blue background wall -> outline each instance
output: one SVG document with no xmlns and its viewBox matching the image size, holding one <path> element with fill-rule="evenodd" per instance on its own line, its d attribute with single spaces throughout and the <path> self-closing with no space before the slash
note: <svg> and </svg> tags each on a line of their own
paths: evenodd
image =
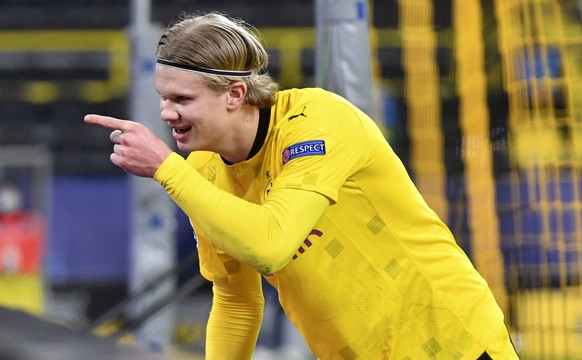
<svg viewBox="0 0 582 360">
<path fill-rule="evenodd" d="M 130 225 L 129 218 L 129 180 L 127 176 L 110 175 L 112 176 L 58 176 L 53 180 L 50 203 L 51 212 L 49 217 L 45 267 L 48 280 L 54 284 L 126 281 L 128 270 L 129 238 Z"/>
</svg>

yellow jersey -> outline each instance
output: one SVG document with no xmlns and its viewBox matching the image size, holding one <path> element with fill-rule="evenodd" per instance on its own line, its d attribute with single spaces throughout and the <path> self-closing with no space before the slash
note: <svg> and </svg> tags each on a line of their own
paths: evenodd
<svg viewBox="0 0 582 360">
<path fill-rule="evenodd" d="M 263 275 L 278 291 L 281 304 L 290 320 L 296 325 L 315 355 L 323 359 L 476 359 L 486 348 L 491 356 L 512 353 L 502 313 L 484 279 L 480 276 L 447 227 L 428 206 L 373 120 L 340 96 L 318 88 L 284 90 L 278 93 L 276 104 L 271 108 L 268 130 L 261 148 L 251 159 L 227 165 L 217 153 L 193 152 L 186 161 L 205 178 L 217 187 L 255 204 L 263 204 L 272 192 L 284 189 L 297 189 L 318 193 L 329 199 L 330 205 L 316 225 L 305 237 L 288 263 L 278 272 Z M 201 272 L 209 280 L 235 281 L 238 274 L 254 270 L 224 252 L 193 221 L 198 237 Z M 513 354 L 503 358 L 518 358 Z M 225 214 L 232 209 L 222 208 Z"/>
</svg>

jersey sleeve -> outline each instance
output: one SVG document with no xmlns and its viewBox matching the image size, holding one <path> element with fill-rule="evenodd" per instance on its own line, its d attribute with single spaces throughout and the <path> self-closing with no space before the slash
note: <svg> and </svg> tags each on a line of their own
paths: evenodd
<svg viewBox="0 0 582 360">
<path fill-rule="evenodd" d="M 250 267 L 242 263 L 214 245 L 201 231 L 198 235 L 198 246 L 199 266 L 201 274 L 208 280 L 212 282 L 219 281 L 236 281 L 238 278 L 246 276 L 250 272 L 256 273 L 256 271 Z"/>
<path fill-rule="evenodd" d="M 261 325 L 264 303 L 260 274 L 253 272 L 237 278 L 236 281 L 215 281 L 213 285 L 213 303 L 207 327 L 206 340 L 206 359 L 210 360 L 229 359 L 251 359 Z"/>
<path fill-rule="evenodd" d="M 186 163 L 180 155 L 173 153 L 163 163 L 153 176 L 161 184 L 176 203 L 188 216 L 208 242 L 199 242 L 199 248 L 204 252 L 201 258 L 205 269 L 219 269 L 217 258 L 227 259 L 231 257 L 263 274 L 271 274 L 283 268 L 291 258 L 305 237 L 321 217 L 330 202 L 326 197 L 314 193 L 300 192 L 294 189 L 285 189 L 270 195 L 263 205 L 254 204 L 220 189 L 212 184 Z M 210 250 L 206 245 L 210 243 L 225 253 Z M 210 270 L 205 275 L 210 277 Z M 213 272 L 214 276 L 220 272 Z"/>
</svg>

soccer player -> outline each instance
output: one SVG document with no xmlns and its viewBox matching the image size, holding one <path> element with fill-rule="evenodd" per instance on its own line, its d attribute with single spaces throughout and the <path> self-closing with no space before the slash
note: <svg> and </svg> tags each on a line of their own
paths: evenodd
<svg viewBox="0 0 582 360">
<path fill-rule="evenodd" d="M 155 178 L 189 217 L 197 234 L 201 273 L 213 283 L 213 305 L 207 327 L 206 359 L 249 359 L 252 355 L 262 318 L 263 304 L 261 276 L 277 289 L 282 307 L 306 340 L 312 352 L 321 359 L 518 359 L 504 324 L 504 317 L 487 284 L 455 241 L 449 229 L 427 205 L 409 177 L 405 169 L 373 121 L 344 98 L 318 88 L 279 90 L 277 85 L 265 71 L 269 58 L 254 28 L 242 21 L 217 13 L 192 15 L 165 29 L 157 48 L 156 82 L 162 120 L 170 126 L 179 149 L 190 154 L 184 159 L 140 123 L 91 114 L 84 121 L 113 129 L 110 138 L 114 144 L 111 161 L 133 175 Z"/>
</svg>

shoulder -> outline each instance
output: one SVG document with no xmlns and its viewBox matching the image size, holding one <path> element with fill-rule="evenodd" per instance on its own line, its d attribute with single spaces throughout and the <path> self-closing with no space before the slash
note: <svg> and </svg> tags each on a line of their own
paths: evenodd
<svg viewBox="0 0 582 360">
<path fill-rule="evenodd" d="M 213 183 L 216 183 L 218 177 L 221 172 L 220 170 L 224 164 L 219 154 L 213 152 L 205 151 L 197 151 L 190 153 L 186 159 L 187 163 L 209 181 Z"/>
<path fill-rule="evenodd" d="M 282 133 L 295 132 L 309 129 L 322 132 L 331 135 L 361 133 L 365 126 L 363 124 L 371 121 L 371 119 L 350 102 L 338 94 L 319 88 L 287 89 L 278 93 L 277 102 L 273 109 L 276 126 Z"/>
<path fill-rule="evenodd" d="M 336 102 L 348 102 L 344 98 L 332 92 L 319 88 L 291 88 L 293 89 L 282 90 L 277 93 L 276 108 L 283 111 L 298 108 L 306 104 L 314 104 Z"/>
<path fill-rule="evenodd" d="M 214 160 L 218 155 L 215 153 L 208 151 L 196 151 L 189 154 L 186 159 L 187 163 L 194 168 L 199 170 L 207 166 L 214 161 Z"/>
</svg>

